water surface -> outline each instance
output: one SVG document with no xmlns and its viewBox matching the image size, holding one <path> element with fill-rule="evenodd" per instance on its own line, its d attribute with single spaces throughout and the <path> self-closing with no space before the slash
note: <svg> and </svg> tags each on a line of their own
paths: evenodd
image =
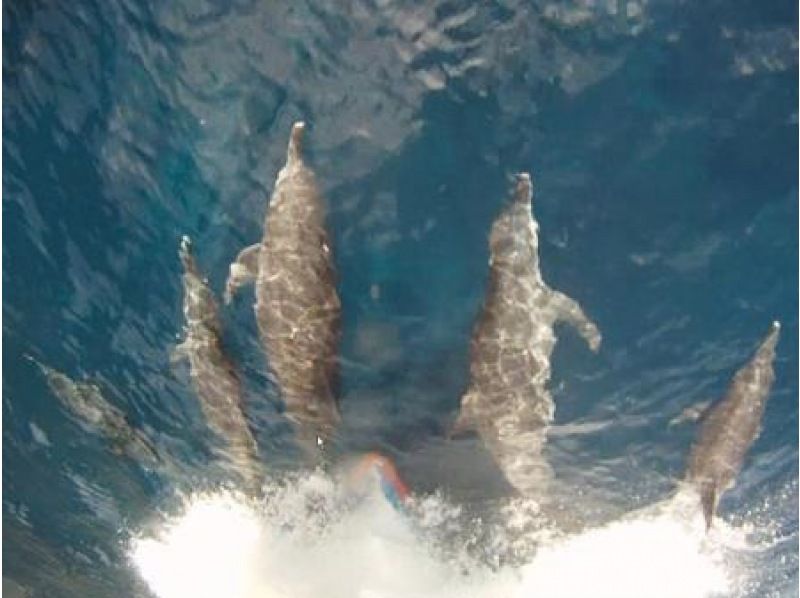
<svg viewBox="0 0 800 598">
<path fill-rule="evenodd" d="M 596 357 L 565 327 L 554 356 L 552 387 L 558 410 L 547 454 L 582 518 L 598 525 L 667 497 L 680 477 L 695 427 L 667 425 L 685 406 L 718 396 L 774 318 L 783 322 L 774 386 L 760 437 L 720 510 L 736 545 L 725 544 L 730 568 L 746 573 L 727 593 L 739 596 L 797 596 L 797 290 L 797 3 L 788 2 L 439 2 L 365 1 L 339 2 L 169 1 L 4 2 L 3 209 L 3 449 L 4 590 L 35 596 L 147 595 L 149 591 L 129 557 L 131 538 L 161 525 L 156 513 L 180 513 L 186 496 L 228 479 L 211 461 L 208 434 L 185 370 L 169 366 L 168 355 L 181 328 L 178 239 L 189 233 L 213 288 L 221 292 L 228 265 L 241 247 L 255 241 L 293 120 L 309 122 L 308 153 L 328 199 L 344 313 L 341 453 L 377 449 L 392 455 L 419 496 L 436 496 L 434 512 L 472 508 L 505 495 L 489 460 L 476 446 L 447 447 L 440 438 L 466 384 L 468 339 L 487 279 L 487 229 L 506 198 L 511 174 L 526 169 L 534 178 L 543 275 L 550 285 L 577 299 L 604 332 L 604 347 Z M 75 377 L 98 376 L 112 401 L 181 465 L 181 475 L 163 477 L 112 455 L 106 444 L 69 421 L 25 353 Z M 244 373 L 248 404 L 263 459 L 273 471 L 293 471 L 297 459 L 258 345 L 249 292 L 225 311 L 226 341 Z M 428 541 L 404 530 L 389 563 L 419 571 L 426 562 L 453 564 L 453 555 L 427 560 L 415 552 Z M 496 594 L 525 593 L 502 570 L 470 587 Z M 476 575 L 491 559 L 473 554 L 466 561 Z M 443 582 L 435 565 L 431 585 L 410 589 L 426 595 Z M 298 579 L 288 577 L 288 594 L 302 595 Z"/>
</svg>

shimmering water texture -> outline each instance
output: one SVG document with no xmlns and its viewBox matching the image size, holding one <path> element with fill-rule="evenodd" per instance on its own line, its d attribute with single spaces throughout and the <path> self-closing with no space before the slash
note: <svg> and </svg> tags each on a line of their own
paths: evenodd
<svg viewBox="0 0 800 598">
<path fill-rule="evenodd" d="M 3 118 L 3 594 L 18 597 L 192 596 L 235 597 L 796 596 L 798 579 L 797 232 L 797 3 L 631 0 L 604 2 L 252 2 L 32 1 L 4 3 Z"/>
</svg>

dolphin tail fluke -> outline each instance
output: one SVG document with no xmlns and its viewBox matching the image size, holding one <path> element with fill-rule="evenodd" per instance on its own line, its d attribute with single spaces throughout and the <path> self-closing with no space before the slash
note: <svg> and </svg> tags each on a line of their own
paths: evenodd
<svg viewBox="0 0 800 598">
<path fill-rule="evenodd" d="M 290 136 L 287 153 L 287 164 L 291 164 L 295 162 L 302 162 L 302 149 L 303 135 L 305 131 L 305 123 L 302 121 L 298 121 L 293 124 Z"/>
<path fill-rule="evenodd" d="M 258 258 L 261 246 L 260 244 L 254 244 L 242 250 L 238 255 L 235 261 L 231 264 L 224 294 L 224 301 L 226 305 L 231 303 L 233 297 L 239 288 L 254 281 L 258 271 Z"/>
<path fill-rule="evenodd" d="M 702 482 L 700 486 L 700 496 L 703 514 L 706 526 L 706 531 L 710 530 L 717 504 L 717 494 L 716 485 L 712 480 Z"/>
</svg>

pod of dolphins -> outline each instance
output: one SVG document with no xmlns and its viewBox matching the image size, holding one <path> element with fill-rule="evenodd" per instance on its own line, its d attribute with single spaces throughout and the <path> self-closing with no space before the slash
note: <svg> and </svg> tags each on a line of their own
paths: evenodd
<svg viewBox="0 0 800 598">
<path fill-rule="evenodd" d="M 477 317 L 471 338 L 469 380 L 449 435 L 475 431 L 509 483 L 524 496 L 541 492 L 552 474 L 542 451 L 556 409 L 548 387 L 551 372 L 550 359 L 556 340 L 554 325 L 561 320 L 572 325 L 595 353 L 603 340 L 600 331 L 575 300 L 548 286 L 541 277 L 538 252 L 538 224 L 532 213 L 533 188 L 530 175 L 517 175 L 511 199 L 492 224 L 489 239 L 489 275 L 483 305 Z M 242 250 L 231 265 L 223 296 L 227 305 L 241 286 L 254 282 L 256 320 L 263 352 L 277 384 L 299 448 L 313 460 L 324 454 L 340 420 L 337 392 L 341 309 L 324 204 L 315 175 L 303 158 L 304 123 L 298 122 L 292 126 L 285 165 L 279 172 L 266 213 L 262 241 Z M 183 237 L 178 251 L 183 270 L 185 338 L 173 353 L 173 360 L 188 360 L 190 378 L 209 428 L 225 446 L 217 455 L 237 472 L 248 492 L 258 494 L 266 472 L 246 416 L 239 376 L 224 347 L 217 300 L 194 260 L 189 237 Z M 736 372 L 724 397 L 705 408 L 681 487 L 694 490 L 708 530 L 721 496 L 733 483 L 747 452 L 759 434 L 763 412 L 774 380 L 773 364 L 781 325 L 775 321 L 750 360 Z M 158 462 L 161 458 L 147 436 L 132 425 L 121 411 L 104 398 L 97 384 L 75 381 L 31 358 L 39 367 L 54 395 L 81 425 L 107 438 L 116 452 L 139 461 Z"/>
</svg>

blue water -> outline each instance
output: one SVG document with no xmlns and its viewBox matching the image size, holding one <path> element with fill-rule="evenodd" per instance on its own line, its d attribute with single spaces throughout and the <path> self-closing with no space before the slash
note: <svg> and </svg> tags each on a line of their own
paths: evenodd
<svg viewBox="0 0 800 598">
<path fill-rule="evenodd" d="M 557 424 L 611 421 L 593 434 L 553 436 L 550 457 L 560 476 L 603 488 L 620 510 L 636 508 L 669 493 L 680 475 L 695 428 L 666 425 L 687 405 L 718 396 L 774 318 L 783 322 L 774 386 L 759 438 L 737 483 L 720 505 L 723 518 L 776 528 L 784 540 L 754 556 L 764 573 L 752 584 L 752 595 L 797 596 L 798 331 L 798 119 L 797 4 L 793 2 L 483 2 L 286 2 L 32 0 L 3 4 L 3 547 L 4 588 L 29 588 L 35 596 L 132 595 L 146 590 L 124 557 L 123 533 L 170 499 L 170 491 L 213 479 L 204 423 L 184 372 L 170 367 L 167 356 L 182 326 L 178 241 L 189 233 L 213 288 L 221 291 L 229 264 L 241 247 L 255 241 L 293 120 L 309 122 L 308 153 L 328 199 L 344 312 L 341 451 L 379 449 L 391 454 L 420 493 L 439 486 L 415 457 L 440 438 L 466 383 L 469 333 L 485 287 L 488 227 L 506 198 L 512 172 L 533 172 L 543 275 L 550 285 L 577 299 L 604 332 L 604 346 L 594 357 L 571 330 L 562 330 L 552 365 Z M 68 420 L 25 353 L 75 377 L 99 375 L 114 402 L 192 473 L 184 481 L 165 480 L 111 454 L 105 443 Z M 227 341 L 245 376 L 251 416 L 265 461 L 291 467 L 291 442 L 258 346 L 249 293 L 225 312 Z"/>
</svg>

